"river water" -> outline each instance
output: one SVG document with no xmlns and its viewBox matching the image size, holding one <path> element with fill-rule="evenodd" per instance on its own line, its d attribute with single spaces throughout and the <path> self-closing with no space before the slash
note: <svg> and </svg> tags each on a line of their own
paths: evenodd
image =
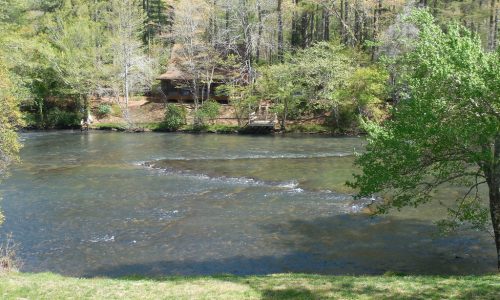
<svg viewBox="0 0 500 300">
<path fill-rule="evenodd" d="M 379 217 L 371 217 L 363 213 L 363 208 L 371 199 L 353 200 L 343 183 L 353 174 L 353 153 L 363 149 L 364 139 L 358 138 L 303 137 L 166 134 L 126 134 L 120 133 L 56 131 L 23 133 L 22 164 L 12 169 L 11 176 L 2 183 L 2 206 L 6 219 L 0 230 L 2 234 L 11 233 L 19 246 L 18 254 L 24 262 L 22 271 L 37 272 L 50 271 L 73 276 L 171 275 L 216 274 L 262 274 L 292 272 L 330 274 L 379 274 L 389 271 L 417 274 L 477 274 L 495 271 L 495 251 L 491 236 L 480 232 L 462 231 L 459 235 L 439 236 L 432 222 L 443 215 L 444 211 L 427 206 Z M 456 190 L 449 190 L 437 196 L 447 198 L 453 197 Z"/>
</svg>

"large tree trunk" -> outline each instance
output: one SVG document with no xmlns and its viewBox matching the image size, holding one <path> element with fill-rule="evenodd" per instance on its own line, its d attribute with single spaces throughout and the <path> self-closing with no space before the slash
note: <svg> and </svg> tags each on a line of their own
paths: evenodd
<svg viewBox="0 0 500 300">
<path fill-rule="evenodd" d="M 495 40 L 496 36 L 495 31 L 495 27 L 496 7 L 496 0 L 491 0 L 490 3 L 489 27 L 488 40 L 488 46 L 489 50 L 494 50 L 495 44 Z"/>
<path fill-rule="evenodd" d="M 344 21 L 344 0 L 341 0 L 340 3 L 340 25 L 339 27 L 340 31 L 340 35 L 342 42 L 344 41 L 345 31 L 345 27 L 343 23 Z"/>
<path fill-rule="evenodd" d="M 347 26 L 349 26 L 346 24 L 349 24 L 349 4 L 348 0 L 344 0 L 344 22 L 343 27 L 346 27 L 343 33 L 344 33 L 343 38 L 343 42 L 346 46 L 348 44 L 349 40 L 349 31 Z"/>
<path fill-rule="evenodd" d="M 256 48 L 256 53 L 255 58 L 256 62 L 259 62 L 260 58 L 260 53 L 261 39 L 263 31 L 262 15 L 262 11 L 260 1 L 258 1 L 257 4 L 258 24 L 258 32 Z"/>
<path fill-rule="evenodd" d="M 280 62 L 283 62 L 284 48 L 283 33 L 283 29 L 282 10 L 282 0 L 278 0 L 277 6 L 278 18 L 278 58 Z"/>
<path fill-rule="evenodd" d="M 484 166 L 484 172 L 486 176 L 486 180 L 489 188 L 490 211 L 493 230 L 494 232 L 494 236 L 497 253 L 497 267 L 500 272 L 500 165 L 498 162 L 500 158 L 500 137 L 497 137 L 495 141 L 493 157 L 493 161 L 490 166 Z"/>
<path fill-rule="evenodd" d="M 298 9 L 299 0 L 294 0 L 294 6 L 292 22 L 291 44 L 292 47 L 298 47 L 300 43 L 299 42 L 299 16 L 297 11 Z"/>
<path fill-rule="evenodd" d="M 330 14 L 328 10 L 329 9 L 324 8 L 323 11 L 323 37 L 322 37 L 324 41 L 329 41 L 330 39 Z"/>
<path fill-rule="evenodd" d="M 500 272 L 500 181 L 500 176 L 497 176 L 497 178 L 492 178 L 488 179 L 489 192 L 490 204 L 490 210 L 495 242 L 496 246 L 497 254 L 497 267 Z"/>
<path fill-rule="evenodd" d="M 304 12 L 301 12 L 301 23 L 300 28 L 301 44 L 301 48 L 306 48 L 307 46 L 308 41 L 307 40 L 308 20 L 308 14 L 306 11 L 302 11 Z"/>
<path fill-rule="evenodd" d="M 130 90 L 129 83 L 129 73 L 128 60 L 126 64 L 125 64 L 124 83 L 125 85 L 124 90 L 125 102 L 125 106 L 124 115 L 127 122 L 130 127 L 130 125 L 131 123 L 129 117 L 129 92 L 130 94 L 129 88 Z"/>
<path fill-rule="evenodd" d="M 497 48 L 498 44 L 498 36 L 499 14 L 500 8 L 496 8 L 495 13 L 494 27 L 493 40 L 493 50 L 495 50 Z"/>
</svg>

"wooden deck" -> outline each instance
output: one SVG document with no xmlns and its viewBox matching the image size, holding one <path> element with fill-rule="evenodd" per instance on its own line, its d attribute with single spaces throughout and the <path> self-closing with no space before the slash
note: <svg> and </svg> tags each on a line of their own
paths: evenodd
<svg viewBox="0 0 500 300">
<path fill-rule="evenodd" d="M 277 119 L 276 114 L 269 112 L 269 106 L 265 106 L 259 105 L 258 111 L 250 113 L 249 118 L 247 125 L 243 128 L 242 132 L 247 133 L 270 133 L 275 130 L 276 120 Z"/>
</svg>

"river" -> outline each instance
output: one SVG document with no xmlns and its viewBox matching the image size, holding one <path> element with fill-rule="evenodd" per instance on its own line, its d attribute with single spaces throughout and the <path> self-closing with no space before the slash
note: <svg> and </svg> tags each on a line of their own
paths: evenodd
<svg viewBox="0 0 500 300">
<path fill-rule="evenodd" d="M 152 275 L 263 274 L 291 272 L 329 274 L 381 274 L 388 271 L 416 274 L 479 274 L 495 271 L 495 247 L 489 234 L 463 230 L 460 235 L 438 236 L 433 221 L 444 215 L 444 210 L 429 206 L 396 212 L 386 216 L 371 217 L 362 212 L 370 199 L 354 201 L 343 184 L 353 173 L 353 153 L 363 149 L 365 141 L 361 138 L 338 138 L 311 136 L 264 136 L 157 134 L 131 134 L 104 132 L 55 131 L 23 133 L 22 163 L 12 169 L 11 176 L 1 184 L 2 206 L 6 219 L 1 228 L 2 236 L 10 232 L 19 246 L 18 255 L 24 261 L 22 271 L 33 272 L 49 271 L 72 276 L 95 276 Z M 437 196 L 448 198 L 459 192 L 451 189 Z"/>
</svg>

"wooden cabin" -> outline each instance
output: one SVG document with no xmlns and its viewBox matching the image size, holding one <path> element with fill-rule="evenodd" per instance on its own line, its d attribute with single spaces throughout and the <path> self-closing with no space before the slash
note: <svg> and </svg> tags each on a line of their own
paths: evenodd
<svg viewBox="0 0 500 300">
<path fill-rule="evenodd" d="M 166 72 L 157 78 L 161 83 L 161 89 L 162 93 L 170 103 L 194 103 L 194 98 L 189 86 L 192 76 L 183 71 L 181 67 L 182 63 L 180 52 L 182 49 L 179 44 L 176 44 L 172 47 L 170 63 Z M 226 82 L 229 76 L 220 70 L 215 70 L 213 81 L 211 85 L 209 98 L 217 101 L 222 104 L 227 104 L 229 101 L 229 97 L 224 95 L 216 94 L 217 87 Z M 203 95 L 206 100 L 207 98 L 206 92 L 207 88 L 206 85 L 200 84 L 200 90 L 198 94 L 199 99 Z"/>
</svg>

